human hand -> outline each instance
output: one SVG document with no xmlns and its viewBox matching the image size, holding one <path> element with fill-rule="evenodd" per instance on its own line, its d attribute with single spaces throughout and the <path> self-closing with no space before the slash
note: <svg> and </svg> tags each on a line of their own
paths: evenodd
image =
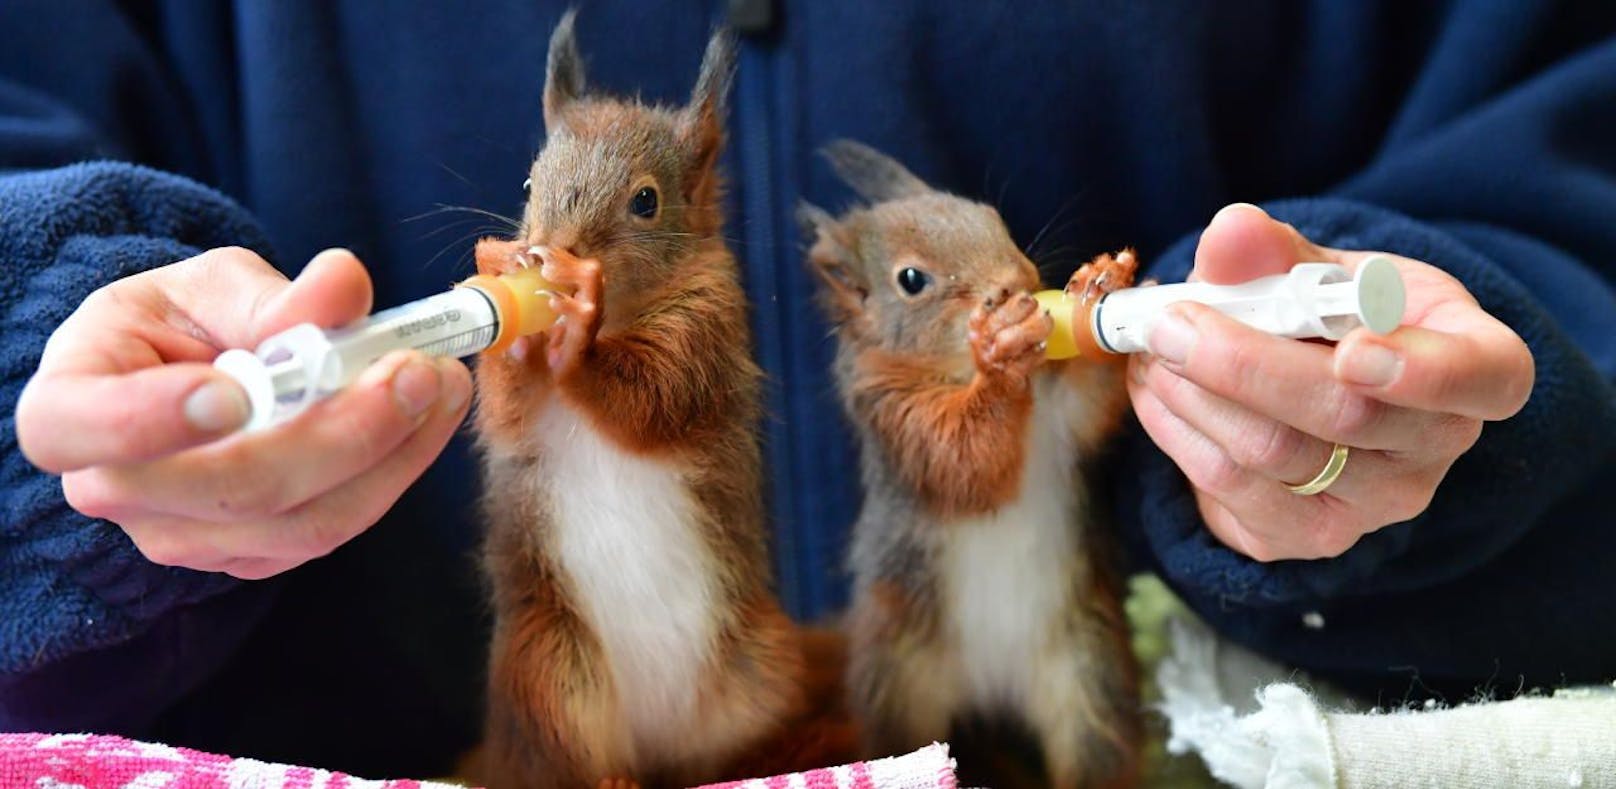
<svg viewBox="0 0 1616 789">
<path fill-rule="evenodd" d="M 1359 327 L 1334 346 L 1273 337 L 1245 326 L 1203 305 L 1175 304 L 1148 338 L 1153 353 L 1131 357 L 1128 388 L 1136 412 L 1147 433 L 1189 478 L 1204 522 L 1224 545 L 1260 561 L 1333 557 L 1344 552 L 1366 534 L 1423 513 L 1452 463 L 1477 441 L 1484 421 L 1509 418 L 1523 406 L 1533 386 L 1534 364 L 1527 346 L 1512 330 L 1485 312 L 1459 281 L 1427 263 L 1390 255 L 1406 283 L 1407 307 L 1402 327 L 1384 338 Z M 1283 272 L 1300 262 L 1334 262 L 1351 269 L 1374 253 L 1321 248 L 1253 206 L 1237 203 L 1218 212 L 1200 238 L 1192 279 L 1230 284 Z M 1287 487 L 1311 480 L 1324 468 L 1336 442 L 1351 449 L 1342 475 L 1322 493 L 1298 496 Z"/>
<path fill-rule="evenodd" d="M 46 471 L 61 474 L 67 501 L 78 512 L 117 523 L 150 561 L 252 579 L 274 575 L 329 552 L 375 523 L 443 449 L 466 412 L 472 389 L 468 371 L 456 360 L 432 360 L 415 352 L 389 355 L 372 366 L 351 386 L 288 422 L 259 433 L 237 433 L 249 414 L 244 391 L 209 363 L 221 350 L 255 346 L 262 338 L 301 322 L 335 328 L 370 312 L 371 282 L 360 262 L 347 251 L 331 250 L 316 256 L 292 283 L 254 253 L 240 248 L 221 248 L 110 284 L 91 294 L 48 340 L 39 368 L 19 398 L 16 417 L 18 444 L 28 459 Z"/>
</svg>

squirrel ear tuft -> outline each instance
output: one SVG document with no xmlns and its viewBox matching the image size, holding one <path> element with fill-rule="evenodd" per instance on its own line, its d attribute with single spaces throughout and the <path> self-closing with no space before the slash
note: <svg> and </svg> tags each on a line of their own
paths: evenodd
<svg viewBox="0 0 1616 789">
<path fill-rule="evenodd" d="M 684 109 L 681 119 L 680 138 L 689 154 L 694 176 L 691 180 L 687 197 L 693 205 L 708 205 L 718 202 L 719 182 L 716 172 L 717 161 L 724 142 L 724 127 L 728 96 L 735 69 L 735 45 L 732 33 L 720 27 L 709 39 L 689 105 Z"/>
<path fill-rule="evenodd" d="M 543 95 L 543 111 L 546 127 L 553 130 L 560 125 L 562 112 L 567 104 L 581 97 L 585 90 L 585 78 L 583 62 L 578 50 L 574 29 L 576 9 L 572 8 L 565 12 L 551 36 L 548 55 L 546 79 Z"/>
<path fill-rule="evenodd" d="M 796 211 L 798 222 L 811 239 L 807 257 L 811 269 L 822 283 L 821 301 L 834 322 L 842 323 L 862 313 L 862 304 L 869 292 L 869 285 L 857 263 L 856 254 L 847 233 L 847 228 L 822 209 L 805 202 L 800 202 Z"/>
<path fill-rule="evenodd" d="M 933 191 L 930 187 L 895 160 L 869 146 L 850 140 L 843 139 L 831 142 L 822 149 L 822 154 L 830 163 L 840 178 L 862 198 L 872 203 L 921 195 Z"/>
</svg>

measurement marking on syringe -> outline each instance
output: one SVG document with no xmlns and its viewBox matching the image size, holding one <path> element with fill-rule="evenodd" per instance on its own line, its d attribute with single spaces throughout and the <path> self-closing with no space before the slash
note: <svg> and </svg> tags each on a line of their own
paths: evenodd
<svg viewBox="0 0 1616 789">
<path fill-rule="evenodd" d="M 417 349 L 428 355 L 459 356 L 486 347 L 493 341 L 496 326 L 484 326 L 476 329 L 441 338 Z"/>
</svg>

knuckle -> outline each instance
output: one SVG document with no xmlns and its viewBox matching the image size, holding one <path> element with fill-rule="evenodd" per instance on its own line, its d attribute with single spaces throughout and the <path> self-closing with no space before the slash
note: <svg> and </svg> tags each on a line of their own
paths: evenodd
<svg viewBox="0 0 1616 789">
<path fill-rule="evenodd" d="M 285 475 L 252 463 L 234 463 L 235 469 L 216 475 L 218 487 L 215 505 L 220 514 L 235 517 L 265 516 L 279 514 L 287 505 Z"/>
<path fill-rule="evenodd" d="M 1385 413 L 1385 406 L 1379 401 L 1354 393 L 1338 389 L 1336 397 L 1332 398 L 1328 427 L 1331 433 L 1326 438 L 1344 443 L 1356 443 L 1356 439 L 1364 436 L 1381 421 Z"/>
<path fill-rule="evenodd" d="M 1340 506 L 1323 514 L 1317 520 L 1307 547 L 1308 554 L 1298 558 L 1315 559 L 1325 559 L 1338 557 L 1345 553 L 1356 544 L 1364 532 L 1362 514 Z"/>
<path fill-rule="evenodd" d="M 1184 470 L 1195 486 L 1218 498 L 1225 498 L 1243 489 L 1246 472 L 1242 466 L 1229 456 L 1228 452 L 1221 450 L 1210 453 L 1207 461 Z"/>
<path fill-rule="evenodd" d="M 1261 428 L 1243 432 L 1241 438 L 1235 441 L 1228 449 L 1233 461 L 1245 467 L 1267 473 L 1275 473 L 1287 470 L 1306 444 L 1303 434 L 1285 424 L 1275 421 L 1267 421 Z"/>
<path fill-rule="evenodd" d="M 1535 360 L 1526 344 L 1518 340 L 1519 348 L 1518 353 L 1511 355 L 1510 368 L 1503 384 L 1505 404 L 1498 414 L 1500 418 L 1508 418 L 1522 409 L 1528 401 L 1535 385 Z"/>
<path fill-rule="evenodd" d="M 1245 393 L 1261 390 L 1269 378 L 1266 374 L 1266 362 L 1257 350 L 1244 343 L 1229 343 L 1203 336 L 1202 344 L 1209 346 L 1213 352 L 1207 355 L 1209 363 L 1204 369 L 1204 374 L 1213 388 L 1220 389 L 1236 400 L 1245 400 Z"/>
<path fill-rule="evenodd" d="M 93 518 L 110 519 L 118 514 L 121 502 L 119 498 L 113 494 L 109 487 L 92 472 L 78 472 L 64 475 L 61 480 L 64 497 L 70 507 L 81 514 Z"/>
<path fill-rule="evenodd" d="M 1485 426 L 1481 420 L 1453 415 L 1444 415 L 1433 431 L 1433 447 L 1446 457 L 1455 458 L 1472 448 L 1478 441 Z"/>
<path fill-rule="evenodd" d="M 346 521 L 333 517 L 310 517 L 298 525 L 297 532 L 299 539 L 293 549 L 301 559 L 311 559 L 327 556 L 353 537 L 353 529 Z"/>
<path fill-rule="evenodd" d="M 1326 559 L 1339 557 L 1347 552 L 1358 542 L 1363 533 L 1359 529 L 1345 524 L 1338 524 L 1332 528 L 1328 527 L 1321 531 L 1315 545 L 1316 558 Z"/>
<path fill-rule="evenodd" d="M 1409 521 L 1423 514 L 1429 507 L 1434 499 L 1435 492 L 1441 480 L 1442 474 L 1411 474 L 1406 476 L 1404 481 L 1389 490 L 1384 500 L 1384 515 L 1387 521 L 1384 525 Z"/>
<path fill-rule="evenodd" d="M 198 563 L 200 556 L 199 552 L 185 541 L 170 536 L 160 531 L 152 531 L 139 534 L 128 532 L 136 547 L 145 558 L 154 564 L 171 567 L 190 567 Z"/>
</svg>

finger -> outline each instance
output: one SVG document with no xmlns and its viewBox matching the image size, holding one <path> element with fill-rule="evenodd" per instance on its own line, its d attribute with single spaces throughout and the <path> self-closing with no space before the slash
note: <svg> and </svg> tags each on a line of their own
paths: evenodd
<svg viewBox="0 0 1616 789">
<path fill-rule="evenodd" d="M 1204 305 L 1185 302 L 1170 306 L 1152 330 L 1148 341 L 1157 358 L 1170 370 L 1218 396 L 1325 441 L 1366 449 L 1432 453 L 1450 451 L 1453 447 L 1436 439 L 1456 440 L 1461 436 L 1433 433 L 1431 416 L 1381 401 L 1338 379 L 1332 371 L 1332 349 L 1323 345 L 1275 337 L 1239 323 Z"/>
<path fill-rule="evenodd" d="M 1261 277 L 1286 272 L 1300 262 L 1340 262 L 1334 251 L 1313 244 L 1292 226 L 1269 217 L 1261 208 L 1247 203 L 1235 203 L 1222 208 L 1211 220 L 1198 241 L 1193 270 L 1189 278 L 1219 284 L 1237 284 Z"/>
<path fill-rule="evenodd" d="M 121 375 L 39 375 L 29 382 L 19 398 L 15 420 L 19 448 L 32 463 L 50 473 L 63 473 L 98 465 L 139 463 L 212 441 L 239 428 L 250 414 L 246 396 L 238 384 L 203 363 L 184 363 L 152 367 Z"/>
<path fill-rule="evenodd" d="M 346 325 L 368 314 L 372 306 L 372 285 L 367 271 L 352 253 L 344 249 L 328 249 L 313 257 L 293 281 L 256 305 L 248 323 L 254 345 L 265 338 L 294 325 L 307 322 L 325 328 L 334 328 Z"/>
<path fill-rule="evenodd" d="M 211 249 L 196 257 L 137 275 L 114 285 L 122 296 L 137 292 L 144 298 L 159 296 L 163 310 L 161 325 L 188 324 L 215 350 L 230 347 L 254 347 L 262 338 L 298 323 L 311 322 L 326 328 L 344 325 L 368 313 L 371 306 L 371 286 L 368 274 L 350 251 L 337 249 L 324 251 L 311 260 L 292 282 L 257 254 L 243 248 L 227 247 Z"/>
<path fill-rule="evenodd" d="M 1154 443 L 1177 465 L 1195 490 L 1201 515 L 1214 535 L 1227 546 L 1258 561 L 1334 556 L 1350 547 L 1363 533 L 1341 515 L 1347 506 L 1328 492 L 1307 497 L 1291 494 L 1274 481 L 1236 464 L 1218 445 L 1172 412 L 1138 377 L 1130 379 L 1129 390 L 1139 421 Z"/>
<path fill-rule="evenodd" d="M 1146 362 L 1142 368 L 1143 382 L 1163 405 L 1183 422 L 1218 446 L 1232 462 L 1269 480 L 1283 484 L 1297 484 L 1311 479 L 1327 462 L 1333 450 L 1332 444 L 1304 433 L 1280 421 L 1261 415 L 1217 395 L 1174 373 L 1161 364 Z"/>
<path fill-rule="evenodd" d="M 437 458 L 463 420 L 469 407 L 469 398 L 462 397 L 454 408 L 448 398 L 405 440 L 376 465 L 339 486 L 307 502 L 270 523 L 244 527 L 223 526 L 218 533 L 238 549 L 238 554 L 268 560 L 290 561 L 297 564 L 330 553 L 381 519 L 403 493 Z M 469 395 L 470 378 L 463 365 L 453 361 L 459 372 L 445 371 L 445 377 L 463 382 Z"/>
<path fill-rule="evenodd" d="M 369 367 L 353 385 L 285 424 L 261 433 L 250 434 L 151 463 L 95 470 L 79 492 L 80 512 L 116 520 L 120 512 L 159 513 L 217 523 L 247 522 L 285 513 L 383 462 L 442 402 L 459 409 L 469 397 L 470 383 L 463 364 L 444 359 L 440 365 L 414 351 L 391 354 Z"/>
<path fill-rule="evenodd" d="M 1457 333 L 1406 325 L 1387 337 L 1360 329 L 1345 337 L 1334 353 L 1333 372 L 1336 378 L 1381 401 L 1407 408 L 1456 415 L 1475 420 L 1501 420 L 1514 416 L 1525 404 L 1534 384 L 1535 370 L 1532 354 L 1518 335 L 1477 307 L 1454 304 L 1449 310 L 1473 309 L 1478 318 Z"/>
<path fill-rule="evenodd" d="M 1217 444 L 1172 411 L 1146 383 L 1142 371 L 1129 377 L 1128 388 L 1135 412 L 1147 435 L 1178 467 L 1200 496 L 1218 501 L 1225 507 L 1259 517 L 1259 522 L 1298 523 L 1318 514 L 1318 497 L 1291 496 L 1291 500 L 1260 500 L 1264 508 L 1255 511 L 1252 505 L 1253 492 L 1277 488 L 1275 482 L 1235 463 Z M 1264 561 L 1277 558 L 1275 537 L 1253 533 L 1224 542 L 1249 556 Z M 1276 537 L 1282 545 L 1288 537 L 1282 533 Z"/>
<path fill-rule="evenodd" d="M 1146 364 L 1142 369 L 1142 382 L 1176 418 L 1214 444 L 1231 463 L 1272 483 L 1265 485 L 1244 477 L 1242 487 L 1221 492 L 1231 503 L 1274 509 L 1296 495 L 1286 488 L 1311 481 L 1325 468 L 1334 451 L 1333 445 L 1232 403 L 1172 373 L 1160 364 Z M 1389 492 L 1383 486 L 1386 480 L 1406 473 L 1407 468 L 1433 459 L 1392 457 L 1377 451 L 1349 447 L 1350 474 L 1344 472 L 1328 489 L 1328 495 L 1358 507 L 1366 513 L 1380 513 Z"/>
</svg>

